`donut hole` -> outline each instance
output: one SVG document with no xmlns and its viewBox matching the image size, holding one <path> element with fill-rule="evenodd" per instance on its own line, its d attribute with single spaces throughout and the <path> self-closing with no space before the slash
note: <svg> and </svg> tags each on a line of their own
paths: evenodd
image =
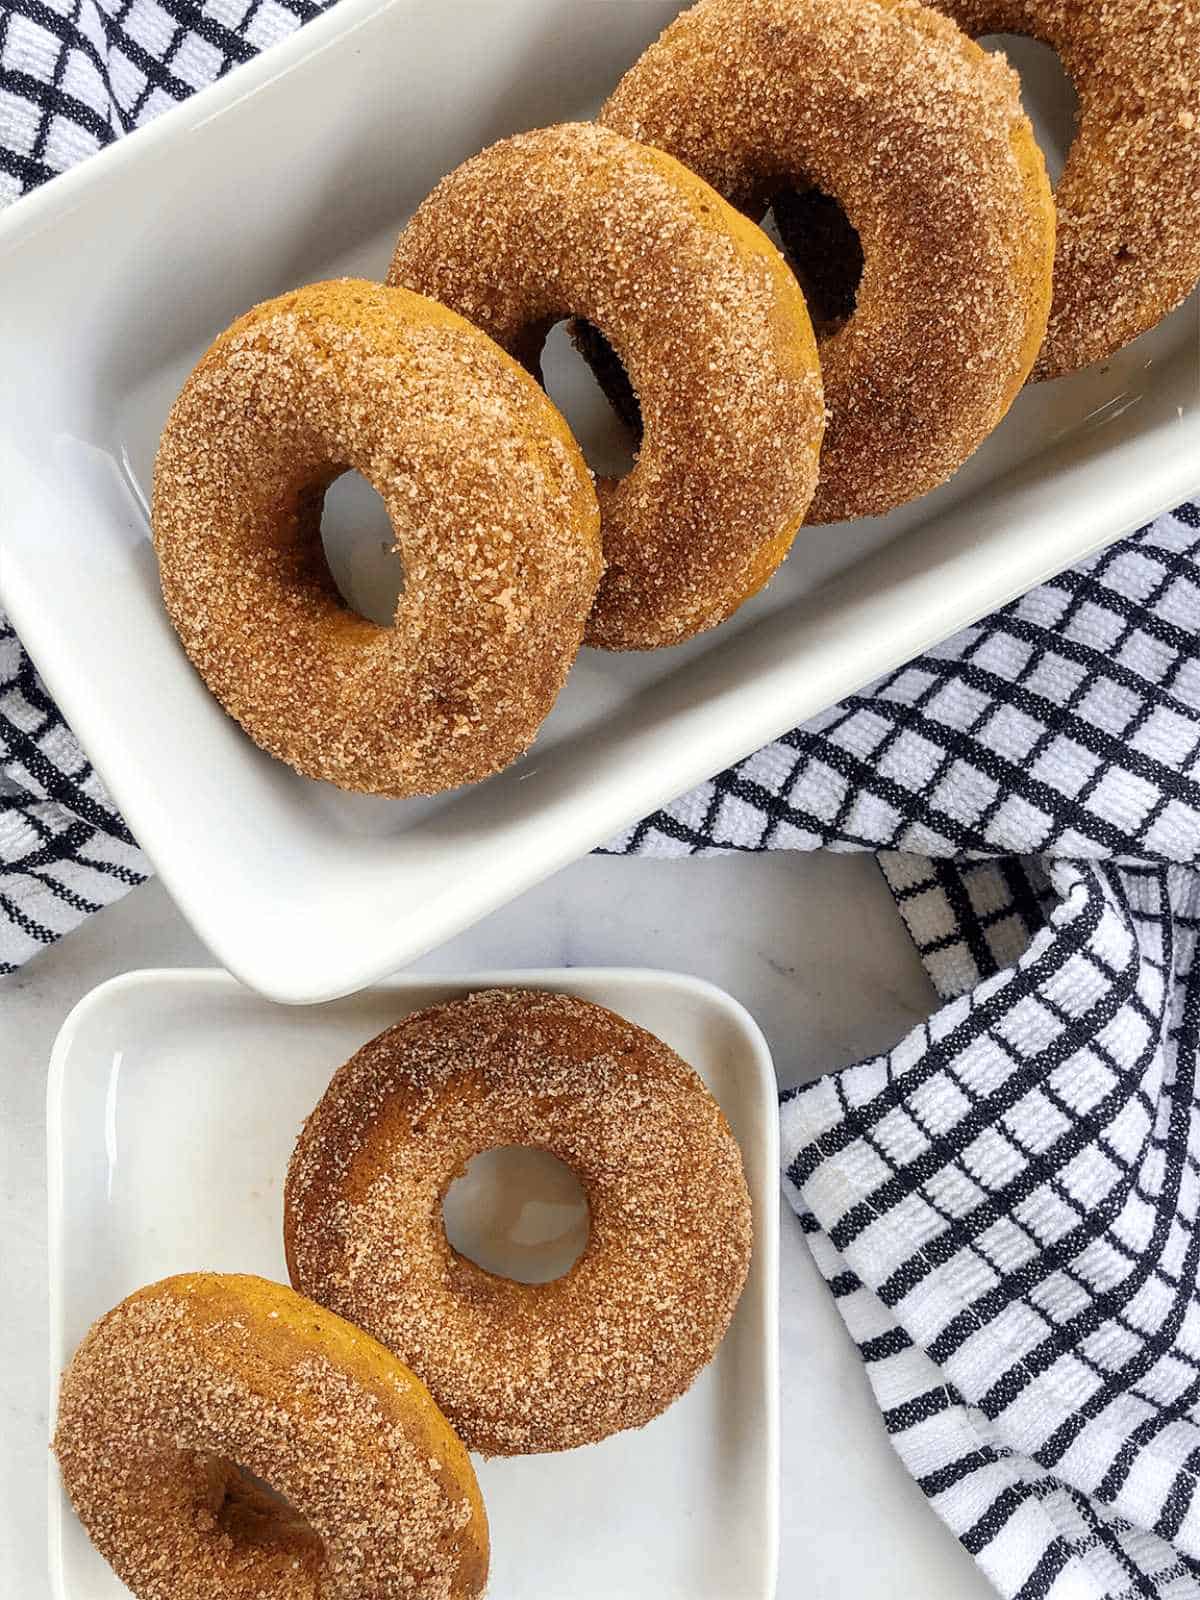
<svg viewBox="0 0 1200 1600">
<path fill-rule="evenodd" d="M 1019 77 L 1024 108 L 1032 123 L 1037 141 L 1042 150 L 1051 184 L 1057 185 L 1078 128 L 1079 116 L 1079 99 L 1074 83 L 1053 47 L 1029 36 L 1013 34 L 988 34 L 977 41 L 985 50 L 1005 55 Z"/>
<path fill-rule="evenodd" d="M 818 339 L 832 337 L 850 318 L 855 310 L 865 259 L 859 235 L 837 199 L 815 186 L 795 185 L 774 192 L 764 224 L 767 232 L 777 240 L 803 291 Z"/>
<path fill-rule="evenodd" d="M 352 469 L 343 470 L 325 491 L 321 515 L 320 533 L 326 564 L 341 597 L 349 608 L 368 620 L 389 627 L 394 621 L 397 604 L 404 587 L 404 570 L 396 545 L 395 534 L 382 498 L 366 478 Z"/>
<path fill-rule="evenodd" d="M 240 1548 L 260 1551 L 267 1555 L 280 1554 L 306 1566 L 321 1567 L 325 1558 L 324 1543 L 305 1518 L 281 1493 L 237 1463 L 215 1456 L 207 1456 L 204 1463 L 210 1487 L 210 1503 L 217 1528 Z"/>
<path fill-rule="evenodd" d="M 504 1145 L 477 1154 L 451 1186 L 443 1199 L 443 1222 L 447 1240 L 456 1253 L 495 1276 L 531 1284 L 548 1282 L 567 1274 L 586 1249 L 589 1233 L 589 1211 L 585 1193 L 572 1170 L 546 1150 Z"/>
<path fill-rule="evenodd" d="M 599 330 L 583 319 L 572 318 L 552 326 L 541 353 L 543 386 L 570 426 L 588 465 L 599 478 L 618 481 L 634 467 L 642 436 L 642 421 L 638 399 L 619 355 Z"/>
</svg>

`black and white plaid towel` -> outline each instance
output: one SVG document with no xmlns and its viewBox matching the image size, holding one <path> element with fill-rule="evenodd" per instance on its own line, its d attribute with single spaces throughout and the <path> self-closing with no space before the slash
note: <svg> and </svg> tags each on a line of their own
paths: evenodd
<svg viewBox="0 0 1200 1600">
<path fill-rule="evenodd" d="M 921 1488 L 1002 1594 L 1028 1600 L 1172 1600 L 1200 1596 L 1200 959 L 1200 508 L 1189 504 L 928 653 L 630 830 L 614 847 L 658 855 L 780 848 L 875 851 L 944 1006 L 886 1055 L 843 1069 L 783 1097 L 785 1187 L 864 1362 L 892 1441 Z"/>
<path fill-rule="evenodd" d="M 841 1070 L 784 1098 L 786 1190 L 868 1370 L 895 1447 L 933 1504 L 1003 1595 L 1064 1600 L 1200 1597 L 1200 1104 L 1197 1099 L 1200 1005 L 1200 510 L 1190 504 L 1048 584 L 758 753 L 613 841 L 613 851 L 665 855 L 779 848 L 876 852 L 944 1006 L 887 1055 Z M 22 0 L 0 5 L 0 198 L 12 198 L 243 60 L 320 9 L 304 0 Z M 149 871 L 10 630 L 0 627 L 0 970 L 12 969 Z"/>
</svg>

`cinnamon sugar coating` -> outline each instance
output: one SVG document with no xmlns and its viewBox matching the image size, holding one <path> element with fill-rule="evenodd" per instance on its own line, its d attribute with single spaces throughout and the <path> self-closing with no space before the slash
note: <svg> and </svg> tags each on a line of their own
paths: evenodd
<svg viewBox="0 0 1200 1600">
<path fill-rule="evenodd" d="M 1054 237 L 1053 203 L 1041 156 L 1021 108 L 1016 74 L 916 0 L 703 0 L 678 18 L 625 76 L 601 113 L 605 124 L 670 152 L 740 206 L 760 216 L 776 192 L 813 186 L 839 201 L 862 243 L 863 269 L 852 316 L 819 345 L 829 418 L 810 522 L 882 514 L 947 480 L 999 423 L 1032 367 L 1048 317 Z"/>
<path fill-rule="evenodd" d="M 284 1239 L 293 1283 L 368 1329 L 418 1371 L 465 1442 L 490 1455 L 568 1449 L 650 1421 L 684 1392 L 718 1348 L 742 1290 L 752 1246 L 751 1208 L 738 1147 L 718 1106 L 690 1067 L 656 1037 L 592 1003 L 551 993 L 490 991 L 411 1015 L 367 1044 L 338 1071 L 300 1136 L 287 1176 Z M 447 1188 L 476 1154 L 506 1144 L 546 1149 L 572 1169 L 589 1200 L 591 1233 L 584 1253 L 567 1274 L 546 1284 L 525 1284 L 492 1275 L 457 1254 L 446 1241 L 440 1208 Z"/>
<path fill-rule="evenodd" d="M 1200 279 L 1200 0 L 970 0 L 929 0 L 973 35 L 1012 33 L 1030 35 L 1055 48 L 1074 83 L 1080 104 L 1077 133 L 1056 190 L 1058 237 L 1051 325 L 1033 377 L 1050 379 L 1102 360 L 1154 325 L 1187 297 Z"/>
<path fill-rule="evenodd" d="M 162 435 L 155 467 L 153 528 L 166 606 L 183 645 L 213 693 L 259 745 L 305 774 L 351 789 L 395 795 L 432 794 L 486 777 L 515 759 L 530 745 L 577 652 L 601 570 L 598 507 L 588 470 L 562 417 L 525 371 L 463 319 L 417 295 L 354 279 L 306 287 L 252 309 L 217 340 L 184 385 Z M 352 612 L 340 598 L 325 561 L 319 534 L 324 491 L 348 467 L 358 470 L 378 491 L 390 516 L 405 580 L 392 627 L 381 627 Z"/>
<path fill-rule="evenodd" d="M 489 1531 L 470 1459 L 417 1378 L 369 1336 L 283 1286 L 242 1275 L 196 1274 L 168 1279 L 138 1291 L 93 1325 L 63 1376 L 54 1446 L 67 1493 L 95 1545 L 138 1600 L 451 1600 L 471 1600 L 485 1589 Z"/>
<path fill-rule="evenodd" d="M 784 557 L 812 499 L 824 419 L 821 383 L 810 319 L 793 277 L 770 239 L 676 162 L 594 125 L 570 124 L 512 137 L 479 154 L 443 180 L 419 208 L 398 242 L 388 280 L 430 294 L 471 319 L 535 372 L 549 327 L 570 314 L 598 328 L 622 359 L 640 404 L 643 436 L 635 468 L 622 480 L 599 483 L 606 571 L 588 628 L 587 642 L 615 650 L 668 646 L 719 623 L 766 582 Z"/>
</svg>

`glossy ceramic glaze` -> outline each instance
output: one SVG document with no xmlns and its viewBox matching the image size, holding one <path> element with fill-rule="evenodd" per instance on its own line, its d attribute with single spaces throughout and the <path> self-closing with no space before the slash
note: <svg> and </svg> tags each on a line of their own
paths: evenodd
<svg viewBox="0 0 1200 1600">
<path fill-rule="evenodd" d="M 660 1035 L 692 1064 L 721 1103 L 742 1149 L 754 1208 L 755 1243 L 750 1277 L 719 1355 L 684 1398 L 645 1429 L 561 1454 L 476 1462 L 492 1528 L 492 1600 L 572 1595 L 577 1600 L 767 1600 L 774 1590 L 778 1536 L 778 1146 L 775 1081 L 766 1041 L 746 1011 L 720 990 L 695 978 L 636 970 L 579 969 L 400 979 L 321 1009 L 276 1007 L 214 971 L 138 972 L 104 985 L 82 1001 L 64 1025 L 53 1052 L 48 1100 L 51 1408 L 59 1372 L 92 1320 L 140 1285 L 185 1269 L 243 1270 L 286 1282 L 282 1243 L 282 1184 L 296 1134 L 335 1070 L 360 1044 L 410 1010 L 494 984 L 562 989 L 608 1006 Z M 50 1559 L 54 1600 L 120 1600 L 128 1593 L 90 1546 L 50 1468 Z M 514 1193 L 506 1209 L 516 1228 L 485 1230 L 501 1254 L 528 1265 L 528 1235 L 521 1229 L 522 1196 Z"/>
</svg>

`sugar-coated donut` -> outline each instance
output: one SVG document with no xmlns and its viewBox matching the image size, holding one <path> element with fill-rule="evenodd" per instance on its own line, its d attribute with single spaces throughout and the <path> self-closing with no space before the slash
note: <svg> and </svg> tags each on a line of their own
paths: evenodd
<svg viewBox="0 0 1200 1600">
<path fill-rule="evenodd" d="M 779 192 L 817 190 L 840 203 L 861 244 L 862 273 L 849 319 L 819 343 L 829 416 L 811 522 L 882 514 L 936 487 L 952 475 L 1002 419 L 1033 366 L 1049 314 L 1055 215 L 1044 163 L 1020 104 L 1018 80 L 1006 63 L 984 52 L 946 19 L 913 0 L 703 0 L 678 18 L 627 73 L 601 113 L 606 125 L 671 152 L 734 202 L 760 215 Z"/>
<path fill-rule="evenodd" d="M 371 1337 L 284 1286 L 242 1275 L 197 1274 L 170 1278 L 138 1291 L 93 1325 L 63 1376 L 54 1446 L 66 1491 L 95 1546 L 138 1600 L 468 1600 L 484 1591 L 490 1557 L 486 1517 L 470 1459 L 419 1380 Z"/>
<path fill-rule="evenodd" d="M 434 793 L 489 776 L 525 751 L 548 712 L 578 649 L 601 569 L 598 507 L 587 467 L 562 417 L 525 371 L 462 318 L 420 296 L 355 279 L 310 286 L 252 309 L 217 340 L 189 378 L 167 421 L 154 470 L 153 528 L 167 610 L 189 655 L 214 694 L 259 745 L 305 774 L 351 789 L 397 795 Z M 357 469 L 381 494 L 394 530 L 405 581 L 390 628 L 365 620 L 342 602 L 323 555 L 320 528 L 324 492 L 345 469 Z"/>
<path fill-rule="evenodd" d="M 720 1109 L 695 1073 L 664 1042 L 599 1006 L 561 994 L 490 991 L 411 1015 L 367 1044 L 338 1071 L 299 1138 L 285 1187 L 285 1246 L 293 1283 L 372 1332 L 418 1371 L 466 1444 L 491 1455 L 568 1449 L 647 1423 L 684 1392 L 715 1352 L 737 1304 L 752 1249 L 751 1207 L 737 1145 Z M 441 1209 L 447 1187 L 476 1154 L 506 1144 L 549 1150 L 575 1173 L 589 1201 L 590 1227 L 587 1249 L 567 1274 L 550 1282 L 529 1285 L 490 1274 L 455 1252 L 446 1240 Z"/>
<path fill-rule="evenodd" d="M 973 35 L 1012 33 L 1032 36 L 1056 49 L 1080 99 L 1077 131 L 1055 193 L 1058 233 L 1053 302 L 1048 332 L 1033 377 L 1050 379 L 1102 360 L 1154 325 L 1186 298 L 1200 279 L 1200 0 L 942 0 L 929 0 Z"/>
<path fill-rule="evenodd" d="M 786 554 L 807 509 L 815 484 L 824 413 L 815 344 L 804 300 L 777 249 L 764 234 L 676 162 L 597 126 L 572 124 L 520 135 L 492 146 L 444 179 L 417 211 L 398 243 L 388 280 L 434 296 L 471 319 L 536 372 L 549 327 L 570 314 L 599 330 L 620 355 L 640 405 L 643 435 L 637 463 L 624 479 L 599 484 L 606 570 L 587 632 L 587 642 L 615 650 L 668 646 L 721 622 L 768 580 Z"/>
</svg>

